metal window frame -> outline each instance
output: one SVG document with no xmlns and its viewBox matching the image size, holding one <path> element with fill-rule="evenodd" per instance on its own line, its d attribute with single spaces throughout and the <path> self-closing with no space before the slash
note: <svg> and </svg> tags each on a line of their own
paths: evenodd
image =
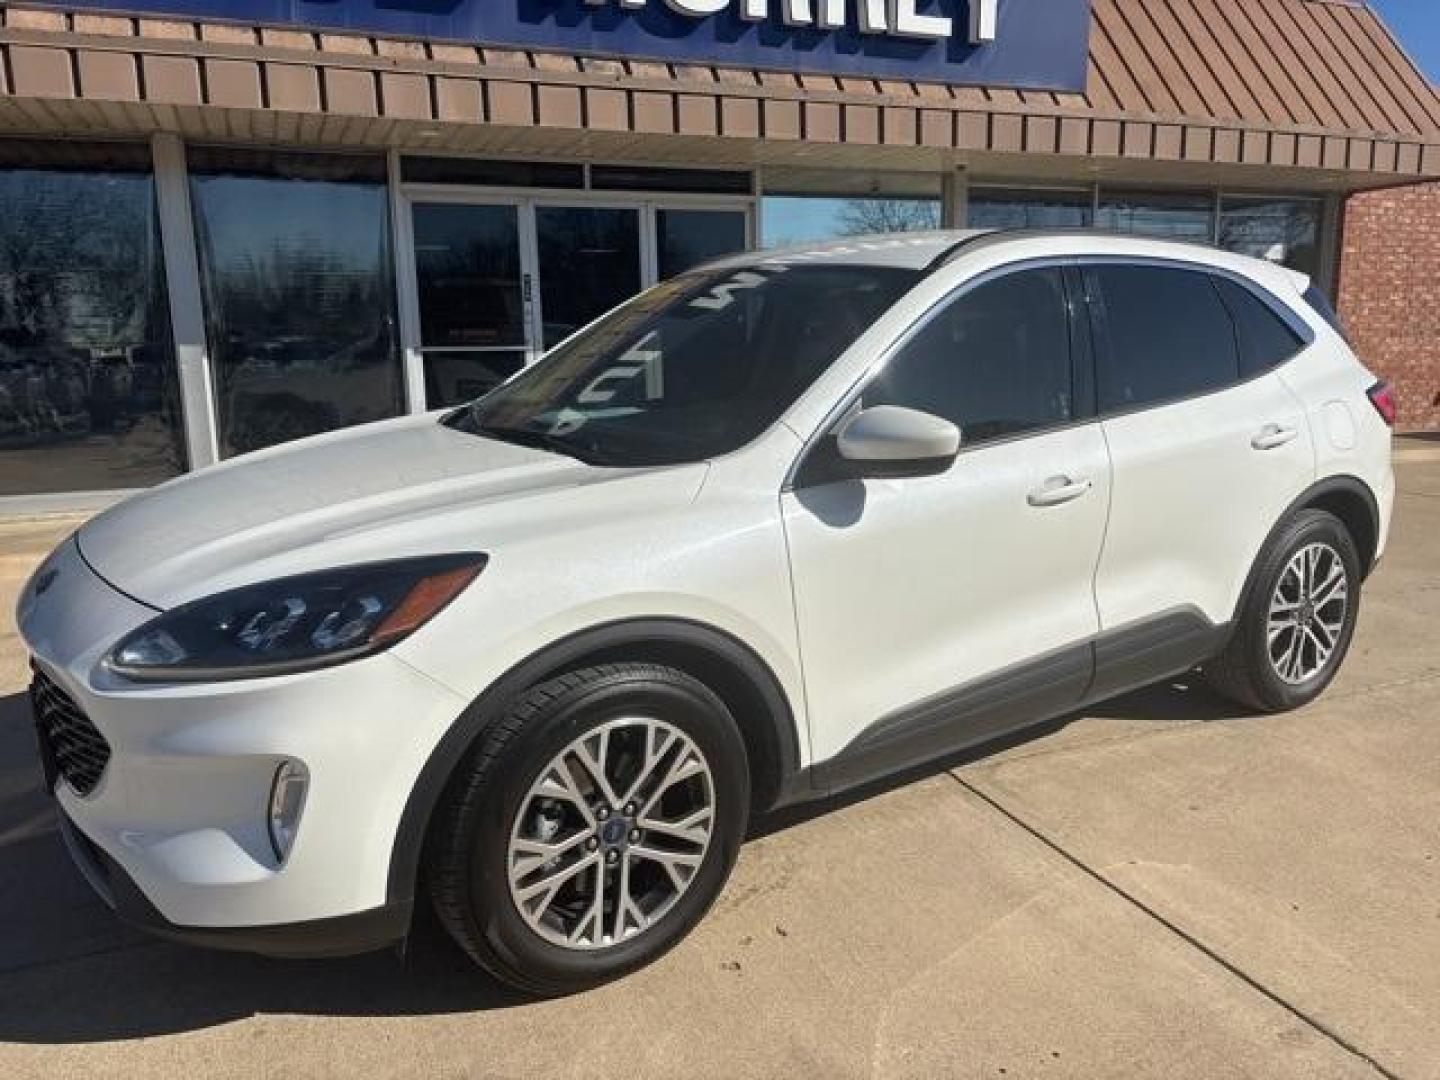
<svg viewBox="0 0 1440 1080">
<path fill-rule="evenodd" d="M 207 333 L 195 225 L 191 205 L 185 144 L 177 134 L 161 133 L 152 136 L 151 153 L 163 256 L 165 266 L 171 327 L 189 472 L 220 461 L 214 378 Z"/>
</svg>

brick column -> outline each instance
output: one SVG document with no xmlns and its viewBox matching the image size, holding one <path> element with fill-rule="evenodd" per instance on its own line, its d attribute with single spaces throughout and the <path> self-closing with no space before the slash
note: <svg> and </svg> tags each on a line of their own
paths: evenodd
<svg viewBox="0 0 1440 1080">
<path fill-rule="evenodd" d="M 1396 385 L 1401 402 L 1399 426 L 1410 429 L 1440 429 L 1440 184 L 1435 183 L 1354 195 L 1346 206 L 1339 279 L 1339 307 L 1363 362 Z"/>
</svg>

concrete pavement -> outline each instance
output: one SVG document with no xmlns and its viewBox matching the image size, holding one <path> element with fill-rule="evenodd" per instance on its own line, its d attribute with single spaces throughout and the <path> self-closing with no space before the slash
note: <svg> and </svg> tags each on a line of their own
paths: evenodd
<svg viewBox="0 0 1440 1080">
<path fill-rule="evenodd" d="M 1421 454 L 1400 465 L 1401 501 L 1391 555 L 1367 589 L 1360 631 L 1346 671 L 1321 703 L 1289 717 L 1252 718 L 1184 683 L 1126 697 L 983 759 L 955 762 L 902 786 L 774 823 L 748 845 L 716 912 L 664 962 L 624 982 L 562 1002 L 524 1003 L 475 975 L 429 924 L 404 962 L 388 954 L 335 962 L 290 963 L 193 950 L 144 939 L 121 928 L 69 868 L 39 786 L 21 692 L 26 677 L 10 613 L 19 578 L 74 522 L 49 520 L 0 526 L 0 1077 L 36 1076 L 915 1077 L 1440 1077 L 1440 540 L 1440 462 Z"/>
</svg>

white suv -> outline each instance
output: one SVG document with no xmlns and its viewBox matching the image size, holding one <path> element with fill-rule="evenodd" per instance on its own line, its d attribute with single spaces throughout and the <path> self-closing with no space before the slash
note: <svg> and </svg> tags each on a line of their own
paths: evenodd
<svg viewBox="0 0 1440 1080">
<path fill-rule="evenodd" d="M 753 813 L 828 794 L 986 741 L 1200 665 L 1219 689 L 1255 711 L 1290 709 L 1314 699 L 1336 674 L 1355 627 L 1361 584 L 1383 552 L 1393 498 L 1390 393 L 1357 363 L 1320 295 L 1292 271 L 1201 247 L 1097 234 L 954 234 L 884 238 L 731 258 L 663 283 L 601 319 L 485 398 L 460 410 L 374 424 L 243 457 L 151 490 L 94 519 L 50 556 L 21 596 L 19 626 L 34 656 L 33 699 L 42 752 L 73 856 L 123 918 L 185 941 L 289 955 L 353 952 L 403 939 L 422 891 L 468 954 L 502 979 L 536 993 L 563 993 L 629 971 L 663 953 L 696 924 L 723 886 Z"/>
</svg>

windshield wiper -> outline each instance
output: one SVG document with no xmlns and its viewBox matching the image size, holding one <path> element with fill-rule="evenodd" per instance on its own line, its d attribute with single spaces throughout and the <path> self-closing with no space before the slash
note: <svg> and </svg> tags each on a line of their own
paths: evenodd
<svg viewBox="0 0 1440 1080">
<path fill-rule="evenodd" d="M 474 434 L 520 445 L 544 450 L 575 459 L 590 465 L 602 465 L 607 464 L 603 457 L 591 448 L 578 446 L 563 437 L 532 429 L 488 425 L 480 423 L 471 423 L 468 427 Z"/>
</svg>

